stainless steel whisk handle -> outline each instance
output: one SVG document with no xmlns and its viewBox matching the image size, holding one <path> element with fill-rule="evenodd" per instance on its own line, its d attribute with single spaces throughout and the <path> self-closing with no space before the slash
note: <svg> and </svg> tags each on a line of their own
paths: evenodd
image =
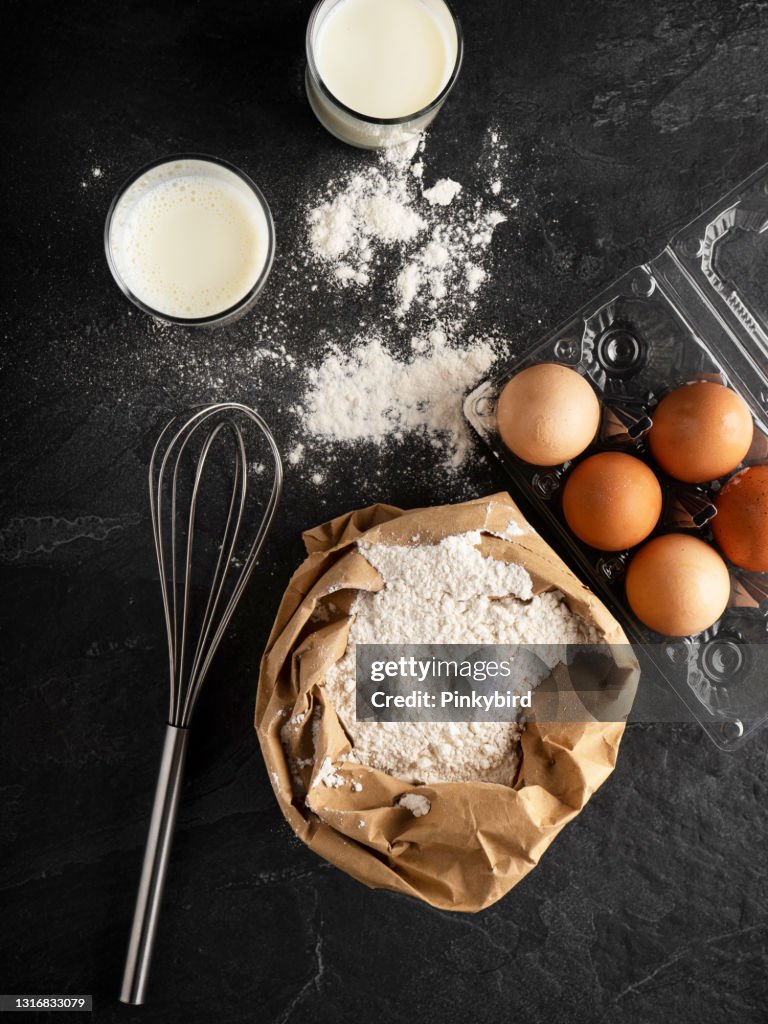
<svg viewBox="0 0 768 1024">
<path fill-rule="evenodd" d="M 144 1002 L 150 964 L 169 859 L 185 764 L 189 729 L 168 724 L 166 728 L 165 738 L 134 915 L 120 995 L 122 1003 L 138 1005 Z"/>
</svg>

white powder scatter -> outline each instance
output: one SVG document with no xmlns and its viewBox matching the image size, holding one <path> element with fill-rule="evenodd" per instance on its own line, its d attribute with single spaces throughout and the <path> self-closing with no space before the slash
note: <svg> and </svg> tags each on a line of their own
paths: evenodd
<svg viewBox="0 0 768 1024">
<path fill-rule="evenodd" d="M 333 788 L 340 788 L 344 783 L 344 779 L 342 775 L 335 771 L 334 766 L 330 759 L 331 758 L 325 757 L 319 770 L 316 774 L 313 782 L 313 786 L 317 786 L 322 782 L 326 787 Z"/>
<path fill-rule="evenodd" d="M 311 231 L 310 236 L 312 246 L 315 254 L 325 259 L 332 260 L 348 252 L 355 242 L 355 230 L 353 205 L 347 201 L 347 196 L 343 195 L 313 211 L 310 216 Z"/>
<path fill-rule="evenodd" d="M 411 783 L 480 780 L 511 785 L 514 781 L 517 766 L 520 725 L 516 722 L 358 722 L 356 718 L 356 647 L 357 643 L 480 644 L 547 644 L 545 660 L 550 669 L 563 660 L 567 643 L 598 643 L 597 632 L 569 609 L 559 591 L 533 594 L 531 577 L 521 565 L 483 557 L 477 547 L 481 535 L 476 532 L 448 537 L 436 544 L 411 547 L 359 544 L 360 553 L 379 571 L 386 585 L 379 593 L 359 592 L 351 609 L 352 619 L 346 653 L 329 671 L 326 681 L 327 693 L 353 742 L 352 757 L 359 763 L 375 767 Z"/>
<path fill-rule="evenodd" d="M 311 250 L 315 257 L 326 262 L 344 261 L 333 269 L 334 279 L 346 285 L 366 286 L 369 282 L 373 243 L 388 246 L 411 241 L 426 227 L 425 220 L 413 209 L 411 196 L 402 185 L 402 175 L 395 164 L 394 172 L 387 176 L 380 167 L 371 167 L 365 172 L 354 174 L 340 191 L 310 211 L 308 217 Z"/>
<path fill-rule="evenodd" d="M 431 804 L 428 798 L 422 795 L 414 793 L 407 793 L 400 797 L 397 802 L 399 806 L 404 808 L 410 811 L 414 817 L 419 817 L 427 815 L 431 809 Z"/>
<path fill-rule="evenodd" d="M 423 192 L 424 198 L 428 201 L 430 205 L 448 206 L 460 192 L 462 187 L 461 184 L 451 179 L 441 179 L 433 186 Z"/>
<path fill-rule="evenodd" d="M 475 293 L 479 289 L 486 278 L 486 272 L 483 268 L 473 265 L 466 266 L 466 274 L 467 286 L 470 293 Z"/>
<path fill-rule="evenodd" d="M 304 453 L 305 446 L 298 442 L 288 454 L 287 458 L 289 463 L 294 466 L 298 465 L 302 461 Z"/>
<path fill-rule="evenodd" d="M 423 278 L 422 272 L 418 264 L 414 263 L 408 263 L 400 272 L 396 281 L 396 287 L 400 303 L 400 308 L 406 310 L 410 307 L 420 290 Z"/>
<path fill-rule="evenodd" d="M 503 539 L 513 539 L 520 536 L 524 536 L 527 531 L 517 522 L 512 519 L 507 524 L 503 531 L 495 534 Z"/>
<path fill-rule="evenodd" d="M 417 145 L 383 152 L 376 160 L 332 180 L 311 203 L 306 214 L 308 237 L 307 262 L 323 271 L 329 283 L 343 289 L 366 289 L 375 285 L 386 275 L 384 286 L 392 302 L 390 313 L 400 322 L 411 312 L 449 312 L 455 317 L 465 314 L 476 306 L 474 296 L 488 279 L 485 263 L 495 228 L 507 218 L 505 212 L 486 209 L 481 184 L 466 186 L 450 178 L 440 178 L 429 188 L 420 190 L 425 171 L 424 137 L 418 138 Z M 491 189 L 503 206 L 514 208 L 503 196 L 502 178 L 498 177 L 499 190 Z M 483 272 L 468 279 L 464 268 L 469 260 Z M 497 154 L 490 169 L 486 166 L 483 172 L 497 174 Z M 411 162 L 418 148 L 420 158 Z M 491 152 L 496 153 L 499 145 L 493 144 Z M 487 154 L 481 159 L 488 164 Z"/>
<path fill-rule="evenodd" d="M 401 167 L 407 167 L 418 153 L 423 150 L 425 143 L 425 137 L 423 133 L 409 133 L 400 144 L 390 144 L 380 152 L 382 162 L 391 164 Z"/>
<path fill-rule="evenodd" d="M 363 788 L 362 784 L 358 782 L 354 781 L 351 783 L 351 787 L 354 792 L 361 792 Z"/>
<path fill-rule="evenodd" d="M 352 283 L 359 285 L 364 285 L 368 283 L 369 277 L 365 272 L 355 270 L 355 269 L 347 264 L 341 264 L 336 268 L 335 273 L 336 278 L 344 285 Z"/>
<path fill-rule="evenodd" d="M 475 210 L 471 216 L 457 218 L 435 225 L 428 241 L 412 252 L 412 256 L 395 281 L 396 317 L 402 321 L 414 305 L 433 311 L 441 310 L 449 300 L 460 313 L 473 308 L 474 302 L 468 301 L 485 283 L 488 272 L 477 262 L 484 259 L 492 240 L 495 228 L 507 218 L 498 211 L 484 212 Z M 467 256 L 472 256 L 473 275 L 467 275 Z"/>
<path fill-rule="evenodd" d="M 433 241 L 426 246 L 423 252 L 423 261 L 426 266 L 431 267 L 440 268 L 446 265 L 450 258 L 450 254 L 448 250 L 444 245 L 437 241 Z"/>
<path fill-rule="evenodd" d="M 493 195 L 498 196 L 501 192 L 502 188 L 502 184 L 501 180 L 497 179 L 492 182 L 490 188 Z"/>
<path fill-rule="evenodd" d="M 426 226 L 422 218 L 397 197 L 392 197 L 385 195 L 375 195 L 362 201 L 359 208 L 362 214 L 362 228 L 366 234 L 381 241 L 390 243 L 411 240 Z"/>
<path fill-rule="evenodd" d="M 471 237 L 471 244 L 476 247 L 483 249 L 490 245 L 495 227 L 507 219 L 500 211 L 492 211 L 474 225 L 475 229 Z"/>
<path fill-rule="evenodd" d="M 87 189 L 92 185 L 97 184 L 99 180 L 103 177 L 104 171 L 100 166 L 94 165 L 86 175 L 80 182 L 80 187 L 83 189 Z"/>
<path fill-rule="evenodd" d="M 398 356 L 378 337 L 360 338 L 348 348 L 333 345 L 321 365 L 308 373 L 308 387 L 300 402 L 302 426 L 307 433 L 328 441 L 348 443 L 368 442 L 381 446 L 402 441 L 406 434 L 420 433 L 427 436 L 448 470 L 457 470 L 468 456 L 472 443 L 462 410 L 463 396 L 478 380 L 487 375 L 496 358 L 494 343 L 484 339 L 470 339 L 462 348 L 451 345 L 444 331 L 434 330 L 426 337 L 414 338 L 409 357 Z"/>
</svg>

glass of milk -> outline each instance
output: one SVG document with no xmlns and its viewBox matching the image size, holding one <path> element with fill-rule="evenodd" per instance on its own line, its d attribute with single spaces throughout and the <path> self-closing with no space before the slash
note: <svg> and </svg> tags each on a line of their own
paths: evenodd
<svg viewBox="0 0 768 1024">
<path fill-rule="evenodd" d="M 431 123 L 457 80 L 463 56 L 463 39 L 459 23 L 445 0 L 320 0 L 311 14 L 306 35 L 307 66 L 306 85 L 310 105 L 323 126 L 342 141 L 361 148 L 374 149 L 405 144 Z"/>
<path fill-rule="evenodd" d="M 217 326 L 232 322 L 251 308 L 268 277 L 274 257 L 275 241 L 273 220 L 265 198 L 251 179 L 239 169 L 221 159 L 193 154 L 162 158 L 138 170 L 129 178 L 111 204 L 105 227 L 105 250 L 111 273 L 126 296 L 143 311 L 164 321 L 189 326 Z"/>
</svg>

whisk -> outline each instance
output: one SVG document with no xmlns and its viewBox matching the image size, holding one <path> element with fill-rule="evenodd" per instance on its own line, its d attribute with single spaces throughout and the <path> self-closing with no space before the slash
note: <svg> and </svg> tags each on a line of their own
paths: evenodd
<svg viewBox="0 0 768 1024">
<path fill-rule="evenodd" d="M 255 411 L 239 403 L 221 403 L 197 409 L 185 420 L 176 417 L 163 429 L 151 455 L 149 474 L 150 505 L 167 634 L 170 675 L 169 714 L 120 996 L 122 1003 L 143 1004 L 182 782 L 191 719 L 209 667 L 255 565 L 273 521 L 281 495 L 283 475 L 280 454 L 269 427 Z M 274 466 L 271 489 L 265 504 L 250 482 L 264 478 L 264 465 L 254 461 L 253 440 L 258 444 L 265 438 Z M 205 589 L 198 586 L 201 554 L 214 564 Z M 215 504 L 223 494 L 218 520 L 208 521 L 202 514 L 206 499 Z M 200 591 L 207 595 L 197 602 Z"/>
</svg>

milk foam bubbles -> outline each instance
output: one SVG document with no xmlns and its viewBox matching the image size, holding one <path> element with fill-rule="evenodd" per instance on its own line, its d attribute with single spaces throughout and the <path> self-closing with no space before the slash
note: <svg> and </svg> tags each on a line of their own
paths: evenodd
<svg viewBox="0 0 768 1024">
<path fill-rule="evenodd" d="M 108 247 L 113 269 L 124 288 L 144 305 L 162 316 L 188 320 L 213 318 L 241 304 L 266 276 L 273 253 L 271 221 L 265 205 L 250 183 L 225 165 L 202 159 L 173 160 L 149 169 L 134 181 L 117 201 L 109 226 Z"/>
</svg>

